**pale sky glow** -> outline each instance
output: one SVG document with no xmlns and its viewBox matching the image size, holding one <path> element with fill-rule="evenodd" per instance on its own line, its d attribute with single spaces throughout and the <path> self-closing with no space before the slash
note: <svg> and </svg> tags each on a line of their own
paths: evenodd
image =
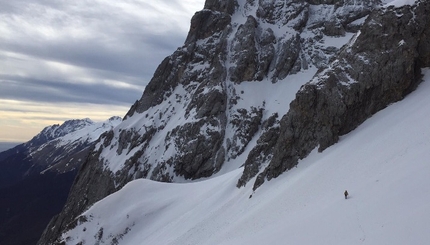
<svg viewBox="0 0 430 245">
<path fill-rule="evenodd" d="M 112 116 L 124 116 L 135 100 L 139 99 L 156 68 L 166 56 L 171 54 L 184 43 L 193 14 L 204 8 L 204 0 L 174 0 L 146 1 L 142 0 L 110 1 L 105 0 L 87 1 L 82 0 L 70 1 L 44 0 L 0 0 L 0 86 L 0 142 L 26 142 L 46 126 L 71 119 L 90 118 L 95 121 L 105 120 Z"/>
</svg>

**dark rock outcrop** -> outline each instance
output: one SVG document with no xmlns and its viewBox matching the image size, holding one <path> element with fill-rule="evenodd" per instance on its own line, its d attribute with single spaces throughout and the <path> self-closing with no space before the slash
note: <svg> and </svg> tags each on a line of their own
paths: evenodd
<svg viewBox="0 0 430 245">
<path fill-rule="evenodd" d="M 206 0 L 205 3 L 204 9 L 208 9 L 213 11 L 222 12 L 232 15 L 234 13 L 235 9 L 238 5 L 237 0 L 226 1 L 222 0 Z"/>
<path fill-rule="evenodd" d="M 421 80 L 421 68 L 429 66 L 428 59 L 429 55 L 428 36 L 430 28 L 430 17 L 426 14 L 430 9 L 430 3 L 421 1 L 417 6 L 405 6 L 397 9 L 393 7 L 374 11 L 368 18 L 360 31 L 329 65 L 315 76 L 312 81 L 302 87 L 290 105 L 290 110 L 282 119 L 280 125 L 280 135 L 273 149 L 273 156 L 269 164 L 258 176 L 254 185 L 254 189 L 258 188 L 264 181 L 274 178 L 297 164 L 298 160 L 304 158 L 317 146 L 320 152 L 338 141 L 339 137 L 351 131 L 372 115 L 392 103 L 401 100 L 409 93 L 415 89 Z M 255 166 L 264 162 L 250 155 L 245 166 L 244 175 L 238 185 L 240 186 L 256 174 Z M 259 144 L 256 149 L 263 154 L 267 149 Z"/>
</svg>

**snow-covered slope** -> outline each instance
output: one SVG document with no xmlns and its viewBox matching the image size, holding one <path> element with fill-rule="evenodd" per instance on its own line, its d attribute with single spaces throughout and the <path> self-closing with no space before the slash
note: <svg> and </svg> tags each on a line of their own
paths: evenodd
<svg viewBox="0 0 430 245">
<path fill-rule="evenodd" d="M 98 202 L 77 219 L 76 227 L 62 235 L 66 244 L 116 244 L 123 245 L 146 244 L 297 244 L 426 244 L 430 239 L 428 231 L 430 224 L 430 188 L 430 166 L 428 162 L 430 155 L 430 96 L 430 69 L 424 69 L 424 82 L 402 101 L 398 102 L 379 112 L 352 132 L 342 137 L 339 142 L 321 153 L 314 151 L 295 168 L 260 187 L 254 194 L 250 188 L 236 188 L 237 179 L 241 173 L 241 169 L 204 181 L 181 184 L 155 182 L 143 179 L 132 181 L 119 191 Z M 346 188 L 350 194 L 349 200 L 344 199 L 343 192 Z"/>
<path fill-rule="evenodd" d="M 158 237 L 158 224 L 173 231 L 179 230 L 178 236 L 169 239 L 166 233 L 159 233 L 162 238 L 181 245 L 183 239 L 191 243 L 207 230 L 212 234 L 228 225 L 227 215 L 241 220 L 258 214 L 246 211 L 253 199 L 247 203 L 251 191 L 263 186 L 267 193 L 275 193 L 279 188 L 271 182 L 299 164 L 301 169 L 311 159 L 329 154 L 317 154 L 336 143 L 377 112 L 402 99 L 416 88 L 421 81 L 421 69 L 430 66 L 429 20 L 430 3 L 420 0 L 413 6 L 396 8 L 400 3 L 383 8 L 380 1 L 360 0 L 331 1 L 321 0 L 296 1 L 246 0 L 206 0 L 205 9 L 194 14 L 185 44 L 160 64 L 142 96 L 130 109 L 122 123 L 100 137 L 81 169 L 62 212 L 45 230 L 39 244 L 54 244 L 68 237 L 65 233 L 70 232 L 71 243 L 83 239 L 97 243 L 108 241 L 114 243 L 133 232 L 133 227 L 149 226 L 149 230 L 137 228 L 138 234 Z M 141 178 L 188 185 L 170 185 L 141 181 L 158 192 L 166 192 L 167 201 L 142 204 L 149 206 L 138 219 L 134 206 L 142 208 L 135 197 L 113 199 L 129 207 L 133 215 L 120 212 L 109 221 L 100 220 L 105 209 L 94 209 L 96 214 L 78 217 L 95 203 L 124 187 L 128 182 Z M 147 189 L 134 189 L 130 192 L 143 193 L 156 199 L 160 196 Z M 178 220 L 165 224 L 164 211 L 169 219 L 179 215 Z M 319 185 L 311 179 L 319 179 L 310 173 L 308 186 Z M 230 207 L 230 203 L 237 203 L 224 215 L 221 206 Z M 257 195 L 265 195 L 269 199 L 277 199 L 258 190 Z M 180 211 L 172 206 L 178 202 L 182 202 Z M 300 199 L 294 191 L 292 186 L 292 199 Z M 233 178 L 241 189 L 233 189 Z M 185 218 L 192 221 L 187 229 Z M 207 211 L 204 216 L 195 208 Z M 334 155 L 341 160 L 340 151 Z M 244 208 L 242 214 L 235 206 Z M 95 224 L 106 223 L 102 228 Z M 273 218 L 274 214 L 269 212 L 267 216 Z M 228 212 L 240 212 L 236 216 Z"/>
</svg>

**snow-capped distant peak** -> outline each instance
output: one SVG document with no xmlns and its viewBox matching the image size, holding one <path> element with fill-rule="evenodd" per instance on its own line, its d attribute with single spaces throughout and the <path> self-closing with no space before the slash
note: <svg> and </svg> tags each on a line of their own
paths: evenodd
<svg viewBox="0 0 430 245">
<path fill-rule="evenodd" d="M 56 124 L 46 127 L 38 134 L 31 140 L 27 143 L 32 147 L 36 147 L 41 145 L 49 141 L 66 135 L 73 132 L 84 128 L 90 125 L 92 125 L 95 123 L 91 119 L 87 118 L 83 119 L 78 119 L 68 120 L 61 124 Z"/>
<path fill-rule="evenodd" d="M 88 118 L 82 119 L 69 120 L 60 125 L 58 124 L 46 127 L 30 141 L 22 145 L 26 148 L 27 155 L 33 160 L 34 164 L 27 173 L 36 171 L 37 172 L 42 171 L 42 173 L 56 166 L 56 170 L 60 172 L 67 171 L 71 169 L 75 169 L 84 159 L 79 158 L 73 159 L 73 155 L 87 148 L 100 137 L 103 133 L 112 129 L 121 123 L 122 119 L 116 116 L 101 122 L 95 122 Z M 56 165 L 71 157 L 68 161 L 67 168 L 59 167 Z"/>
<path fill-rule="evenodd" d="M 99 136 L 103 133 L 115 127 L 120 123 L 122 119 L 119 117 L 112 117 L 108 119 L 108 120 L 100 122 L 90 124 L 77 130 L 75 130 L 59 138 L 58 141 L 61 144 L 67 144 L 78 140 L 82 142 L 89 141 L 87 142 L 92 142 L 98 139 Z"/>
</svg>

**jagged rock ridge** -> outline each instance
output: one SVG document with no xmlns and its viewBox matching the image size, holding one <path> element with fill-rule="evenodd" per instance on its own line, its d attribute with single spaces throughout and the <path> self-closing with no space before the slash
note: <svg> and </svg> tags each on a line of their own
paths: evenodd
<svg viewBox="0 0 430 245">
<path fill-rule="evenodd" d="M 205 9 L 195 14 L 185 44 L 161 63 L 140 99 L 133 105 L 120 126 L 102 136 L 82 168 L 62 213 L 51 222 L 39 244 L 47 244 L 62 240 L 58 237 L 63 231 L 74 227 L 80 220 L 75 218 L 95 202 L 120 188 L 128 182 L 136 178 L 147 178 L 160 181 L 183 181 L 212 176 L 220 170 L 239 167 L 243 163 L 235 160 L 246 155 L 245 170 L 237 186 L 243 186 L 256 176 L 255 189 L 265 180 L 273 178 L 292 167 L 317 146 L 322 150 L 336 142 L 339 136 L 350 131 L 369 116 L 393 102 L 402 98 L 415 87 L 419 80 L 419 68 L 427 65 L 427 56 L 413 53 L 415 46 L 425 53 L 428 47 L 424 37 L 428 21 L 423 17 L 417 30 L 405 22 L 411 12 L 427 11 L 427 2 L 412 8 L 403 7 L 400 11 L 405 11 L 405 17 L 400 16 L 395 9 L 373 10 L 380 1 L 209 1 L 205 5 Z M 389 43 L 393 40 L 401 41 L 400 36 L 410 46 L 406 37 L 412 32 L 417 41 L 411 42 L 412 48 L 393 52 L 396 57 L 406 51 L 405 63 L 412 61 L 412 72 L 398 64 L 390 64 L 385 55 L 379 56 L 379 52 L 390 52 L 398 43 Z M 281 106 L 273 107 L 278 101 L 283 101 L 283 93 L 295 93 L 300 86 L 308 81 L 318 68 L 320 72 L 307 84 L 300 89 L 287 115 L 289 101 Z M 401 79 L 395 76 L 382 83 L 381 78 L 388 73 L 375 74 L 387 67 L 392 70 L 400 67 Z M 401 35 L 391 39 L 380 40 L 382 34 L 394 35 L 401 30 Z M 371 27 L 374 20 L 382 27 L 375 33 Z M 357 33 L 343 50 L 338 49 Z M 375 45 L 367 45 L 365 40 L 374 40 Z M 253 89 L 261 89 L 257 97 Z M 386 30 L 384 26 L 396 25 Z M 273 95 L 273 91 L 283 91 Z"/>
</svg>

